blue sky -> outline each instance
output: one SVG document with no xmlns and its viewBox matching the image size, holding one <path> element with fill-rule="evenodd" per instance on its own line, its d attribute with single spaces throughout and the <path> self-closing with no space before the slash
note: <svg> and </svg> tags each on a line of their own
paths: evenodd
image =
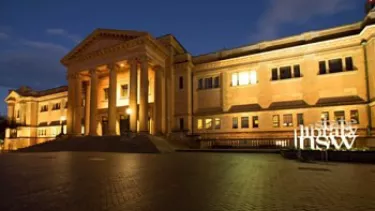
<svg viewBox="0 0 375 211">
<path fill-rule="evenodd" d="M 347 24 L 362 20 L 364 16 L 364 0 L 236 0 L 228 1 L 206 0 L 190 0 L 186 1 L 170 0 L 149 0 L 135 1 L 113 0 L 100 1 L 96 0 L 86 1 L 78 0 L 0 0 L 0 99 L 4 99 L 8 89 L 26 85 L 38 90 L 49 88 L 66 84 L 65 68 L 59 62 L 62 57 L 80 41 L 97 28 L 109 28 L 131 30 L 147 31 L 156 36 L 170 33 L 174 34 L 177 38 L 192 55 L 197 55 L 207 53 L 225 48 L 231 48 L 264 40 L 268 40 L 296 34 L 307 31 L 327 28 L 340 25 Z M 0 101 L 0 113 L 6 112 L 5 103 Z"/>
</svg>

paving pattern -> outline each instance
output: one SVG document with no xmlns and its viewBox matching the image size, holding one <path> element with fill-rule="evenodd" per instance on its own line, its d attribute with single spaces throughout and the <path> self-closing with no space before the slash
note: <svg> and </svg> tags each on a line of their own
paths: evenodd
<svg viewBox="0 0 375 211">
<path fill-rule="evenodd" d="M 349 211 L 375 210 L 375 165 L 342 164 L 332 163 L 308 164 L 282 159 L 279 155 L 271 154 L 185 153 L 157 154 L 130 154 L 79 152 L 61 152 L 57 153 L 28 153 L 0 154 L 0 210 L 36 210 L 71 211 L 94 210 L 159 211 L 245 211 L 254 210 L 266 211 L 281 210 L 316 210 Z"/>
</svg>

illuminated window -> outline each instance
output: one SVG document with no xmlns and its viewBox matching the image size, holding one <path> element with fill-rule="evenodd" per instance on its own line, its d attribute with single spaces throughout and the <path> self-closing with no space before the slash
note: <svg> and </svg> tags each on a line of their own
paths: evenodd
<svg viewBox="0 0 375 211">
<path fill-rule="evenodd" d="M 213 128 L 212 119 L 205 119 L 205 129 L 209 130 Z"/>
<path fill-rule="evenodd" d="M 125 85 L 121 85 L 121 97 L 124 98 L 128 98 L 129 97 L 129 93 L 128 84 L 123 84 Z"/>
<path fill-rule="evenodd" d="M 280 119 L 279 115 L 273 115 L 272 122 L 273 120 L 273 127 L 276 128 L 280 127 Z"/>
<path fill-rule="evenodd" d="M 232 76 L 232 86 L 237 86 L 238 84 L 238 73 L 233 73 Z"/>
<path fill-rule="evenodd" d="M 256 84 L 257 82 L 257 75 L 256 71 L 244 71 L 246 72 L 232 73 L 232 86 L 239 86 L 252 84 Z"/>
<path fill-rule="evenodd" d="M 350 113 L 351 122 L 354 124 L 359 124 L 359 114 L 358 110 L 351 110 Z"/>
<path fill-rule="evenodd" d="M 237 117 L 233 117 L 232 120 L 232 128 L 234 129 L 238 129 L 238 118 Z"/>
<path fill-rule="evenodd" d="M 297 114 L 297 121 L 298 127 L 300 125 L 304 125 L 304 118 L 302 113 L 298 113 L 300 114 Z"/>
<path fill-rule="evenodd" d="M 253 125 L 253 128 L 259 128 L 259 120 L 258 116 L 253 116 L 253 123 L 252 121 Z"/>
<path fill-rule="evenodd" d="M 219 118 L 215 118 L 215 128 L 216 130 L 221 129 L 221 119 Z"/>
<path fill-rule="evenodd" d="M 291 114 L 284 114 L 283 117 L 283 126 L 286 127 L 293 127 L 293 115 Z"/>
<path fill-rule="evenodd" d="M 239 75 L 239 85 L 245 85 L 249 84 L 250 79 L 249 74 L 249 72 L 240 72 Z"/>
<path fill-rule="evenodd" d="M 203 120 L 202 119 L 198 119 L 197 122 L 197 126 L 198 130 L 204 129 L 203 128 Z"/>
<path fill-rule="evenodd" d="M 249 117 L 241 117 L 241 128 L 249 128 Z"/>
<path fill-rule="evenodd" d="M 345 121 L 345 111 L 335 111 L 334 114 L 334 118 L 337 123 L 341 123 L 341 121 Z"/>
</svg>

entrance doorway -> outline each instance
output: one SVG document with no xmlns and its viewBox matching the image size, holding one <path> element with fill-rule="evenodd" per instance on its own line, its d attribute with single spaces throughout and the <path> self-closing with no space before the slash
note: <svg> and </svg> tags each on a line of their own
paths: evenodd
<svg viewBox="0 0 375 211">
<path fill-rule="evenodd" d="M 106 117 L 102 117 L 102 134 L 103 136 L 108 135 L 108 118 Z"/>
<path fill-rule="evenodd" d="M 130 131 L 130 120 L 129 115 L 125 116 L 126 115 L 120 115 L 120 135 L 123 136 L 127 135 Z"/>
</svg>

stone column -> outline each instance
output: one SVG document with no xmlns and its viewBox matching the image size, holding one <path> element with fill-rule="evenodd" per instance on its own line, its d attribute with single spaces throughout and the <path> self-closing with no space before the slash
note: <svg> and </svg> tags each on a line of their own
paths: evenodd
<svg viewBox="0 0 375 211">
<path fill-rule="evenodd" d="M 130 110 L 131 108 L 130 121 L 130 128 L 131 132 L 137 132 L 137 115 L 138 117 L 137 105 L 137 65 L 138 67 L 136 59 L 132 59 L 129 61 L 130 65 L 130 69 L 129 80 L 130 87 L 129 106 Z"/>
<path fill-rule="evenodd" d="M 75 81 L 76 79 L 75 74 L 71 73 L 72 74 L 68 74 L 68 99 L 67 104 L 68 102 L 67 115 L 66 119 L 67 121 L 67 134 L 73 134 L 74 129 L 74 113 L 75 107 L 74 103 L 75 99 Z"/>
<path fill-rule="evenodd" d="M 90 82 L 87 81 L 86 85 L 85 96 L 85 135 L 89 135 L 90 121 L 90 101 L 91 93 L 90 95 L 91 90 L 91 86 Z"/>
<path fill-rule="evenodd" d="M 73 133 L 76 135 L 80 135 L 81 134 L 82 116 L 82 82 L 80 78 L 79 74 L 76 75 L 75 83 L 74 92 L 75 90 L 74 107 L 74 129 Z"/>
<path fill-rule="evenodd" d="M 162 86 L 163 82 L 163 69 L 160 67 L 156 67 L 154 68 L 155 74 L 154 95 L 154 104 L 153 117 L 153 121 L 154 135 L 158 135 L 162 134 L 162 120 L 163 112 L 162 108 L 163 94 L 163 90 Z"/>
<path fill-rule="evenodd" d="M 96 117 L 97 111 L 98 98 L 97 100 L 98 94 L 98 90 L 97 84 L 98 86 L 98 81 L 97 70 L 95 69 L 91 69 L 90 72 L 91 76 L 90 87 L 91 88 L 90 93 L 90 112 L 89 117 L 90 121 L 89 125 L 89 135 L 93 136 L 97 136 L 97 121 Z"/>
<path fill-rule="evenodd" d="M 149 61 L 147 57 L 142 57 L 141 62 L 140 84 L 140 92 L 139 121 L 139 131 L 147 133 L 148 131 L 148 88 L 149 84 L 148 77 L 148 68 L 149 64 L 148 63 Z"/>
<path fill-rule="evenodd" d="M 15 103 L 13 102 L 9 103 L 8 102 L 7 109 L 7 116 L 9 121 L 11 121 L 15 119 L 15 112 L 14 114 L 15 107 Z"/>
<path fill-rule="evenodd" d="M 119 67 L 115 64 L 110 64 L 112 65 L 108 65 L 109 73 L 109 83 L 108 98 L 109 96 L 108 105 L 108 134 L 111 135 L 116 135 L 117 106 L 117 72 Z"/>
</svg>

